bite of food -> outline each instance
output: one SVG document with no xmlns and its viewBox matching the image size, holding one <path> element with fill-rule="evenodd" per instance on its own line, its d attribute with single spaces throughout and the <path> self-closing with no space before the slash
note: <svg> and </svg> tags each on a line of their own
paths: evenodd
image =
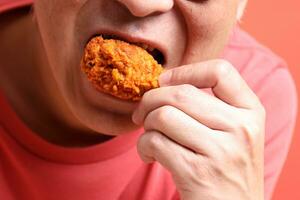
<svg viewBox="0 0 300 200">
<path fill-rule="evenodd" d="M 131 44 L 112 36 L 96 36 L 91 39 L 86 46 L 81 62 L 81 69 L 86 75 L 91 84 L 99 91 L 124 100 L 137 101 L 141 99 L 144 93 L 152 89 L 159 87 L 158 78 L 163 71 L 162 65 L 164 61 L 164 57 L 160 51 L 146 44 L 138 43 Z"/>
</svg>

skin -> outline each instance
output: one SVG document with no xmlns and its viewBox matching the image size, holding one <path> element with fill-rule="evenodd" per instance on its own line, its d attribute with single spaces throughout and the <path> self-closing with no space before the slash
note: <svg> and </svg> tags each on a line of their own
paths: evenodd
<svg viewBox="0 0 300 200">
<path fill-rule="evenodd" d="M 148 163 L 157 161 L 170 171 L 182 199 L 263 199 L 263 160 L 265 112 L 259 100 L 231 64 L 223 60 L 216 59 L 226 43 L 232 28 L 235 24 L 245 1 L 233 0 L 224 1 L 220 0 L 197 1 L 175 0 L 156 1 L 122 0 L 117 1 L 93 0 L 36 0 L 34 13 L 27 12 L 4 16 L 0 22 L 2 45 L 0 54 L 6 68 L 1 67 L 0 84 L 13 107 L 25 123 L 48 141 L 65 146 L 84 146 L 105 141 L 111 137 L 135 130 L 143 126 L 146 132 L 140 137 L 137 147 L 141 158 Z M 132 41 L 142 40 L 159 48 L 166 56 L 165 72 L 160 78 L 160 88 L 149 91 L 138 104 L 123 102 L 97 92 L 89 85 L 79 69 L 79 64 L 85 44 L 93 35 L 105 32 L 114 33 L 118 30 Z M 9 52 L 21 47 L 26 50 L 16 60 Z M 14 72 L 25 70 L 30 77 Z M 210 89 L 210 94 L 203 89 Z M 41 124 L 48 124 L 47 129 Z M 12 42 L 7 44 L 8 37 Z M 66 133 L 72 131 L 72 136 Z"/>
</svg>

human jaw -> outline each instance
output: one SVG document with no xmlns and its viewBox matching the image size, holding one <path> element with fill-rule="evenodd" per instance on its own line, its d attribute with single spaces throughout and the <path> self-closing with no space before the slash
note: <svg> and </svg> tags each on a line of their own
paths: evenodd
<svg viewBox="0 0 300 200">
<path fill-rule="evenodd" d="M 200 62 L 206 60 L 213 59 L 217 58 L 222 51 L 227 42 L 231 31 L 233 27 L 236 23 L 237 8 L 240 0 L 229 0 L 225 1 L 221 0 L 192 1 L 182 0 L 176 0 L 177 4 L 183 16 L 186 27 L 188 38 L 184 56 L 183 57 L 183 64 L 187 64 L 191 63 Z"/>
<path fill-rule="evenodd" d="M 224 11 L 223 6 L 228 4 L 223 2 L 221 6 L 211 3 L 205 5 L 185 0 L 177 0 L 171 9 L 163 12 L 154 12 L 142 17 L 134 15 L 124 2 L 100 0 L 84 0 L 54 1 L 36 0 L 36 13 L 43 42 L 53 75 L 67 104 L 72 113 L 85 125 L 98 132 L 116 134 L 122 130 L 128 130 L 134 128 L 129 116 L 135 108 L 135 104 L 119 100 L 95 91 L 88 83 L 80 71 L 79 64 L 86 42 L 94 35 L 106 33 L 118 35 L 129 41 L 143 41 L 160 49 L 165 54 L 165 67 L 170 68 L 215 57 L 225 44 L 228 33 L 233 23 L 230 11 Z M 218 14 L 213 13 L 215 7 Z M 141 4 L 141 0 L 135 2 Z"/>
<path fill-rule="evenodd" d="M 80 121 L 87 126 L 95 131 L 114 135 L 120 132 L 136 128 L 131 121 L 131 114 L 135 108 L 135 104 L 128 102 L 119 100 L 98 92 L 88 84 L 86 79 L 80 71 L 79 63 L 88 39 L 95 35 L 106 33 L 115 34 L 134 42 L 145 42 L 160 49 L 165 55 L 166 63 L 165 67 L 176 66 L 180 65 L 181 59 L 181 55 L 183 55 L 185 39 L 184 30 L 181 23 L 175 19 L 179 17 L 176 12 L 172 11 L 167 13 L 140 18 L 131 15 L 123 5 L 116 1 L 104 1 L 95 0 L 74 2 L 60 1 L 49 3 L 44 0 L 37 0 L 35 6 L 35 13 L 45 50 L 50 64 L 49 71 L 49 75 L 53 75 L 57 83 L 59 88 L 58 92 L 62 94 L 67 105 L 71 113 Z M 180 40 L 179 38 L 174 36 L 180 36 Z"/>
<path fill-rule="evenodd" d="M 178 17 L 174 11 L 157 15 L 140 18 L 133 16 L 123 5 L 116 1 L 87 1 L 82 4 L 71 7 L 66 7 L 67 11 L 62 8 L 51 8 L 55 16 L 53 20 L 46 20 L 46 23 L 40 23 L 40 26 L 44 26 L 44 24 L 51 24 L 41 29 L 41 33 L 44 29 L 48 29 L 44 35 L 44 41 L 49 60 L 56 63 L 51 63 L 51 67 L 58 66 L 64 66 L 53 70 L 57 77 L 63 75 L 64 77 L 57 78 L 57 82 L 61 82 L 62 89 L 66 85 L 73 85 L 73 80 L 81 76 L 80 70 L 73 70 L 77 67 L 86 44 L 91 37 L 97 35 L 113 35 L 132 43 L 145 43 L 152 47 L 156 48 L 162 52 L 164 56 L 164 67 L 179 65 L 183 54 L 184 49 L 185 37 L 183 31 L 184 29 L 178 21 L 174 20 Z M 64 10 L 65 15 L 61 13 L 56 14 L 56 10 Z M 64 83 L 60 80 L 68 81 L 66 77 L 69 76 L 69 83 Z"/>
</svg>

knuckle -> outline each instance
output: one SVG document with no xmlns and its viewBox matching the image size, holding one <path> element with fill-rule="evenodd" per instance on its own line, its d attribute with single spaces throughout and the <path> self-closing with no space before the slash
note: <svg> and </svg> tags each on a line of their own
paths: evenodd
<svg viewBox="0 0 300 200">
<path fill-rule="evenodd" d="M 257 95 L 253 96 L 255 97 L 253 100 L 253 105 L 252 110 L 256 111 L 256 112 L 259 116 L 263 116 L 263 118 L 266 114 L 266 111 L 264 106 L 261 101 Z"/>
<path fill-rule="evenodd" d="M 175 107 L 167 105 L 169 106 L 163 106 L 151 112 L 145 117 L 144 124 L 144 129 L 147 130 L 160 130 L 160 128 L 161 126 L 170 122 L 170 120 L 175 113 L 177 113 L 177 111 Z"/>
<path fill-rule="evenodd" d="M 231 63 L 225 60 L 217 60 L 216 63 L 215 68 L 215 72 L 217 77 L 222 78 L 226 77 L 234 71 L 234 68 Z"/>
<path fill-rule="evenodd" d="M 247 121 L 249 122 L 244 123 L 241 125 L 240 126 L 240 134 L 242 134 L 243 138 L 247 144 L 248 145 L 252 147 L 256 144 L 258 139 L 261 132 L 261 128 L 259 124 L 252 121 L 251 122 Z"/>
<path fill-rule="evenodd" d="M 159 150 L 159 148 L 160 150 L 163 143 L 162 137 L 161 134 L 160 134 L 156 132 L 151 132 L 148 137 L 148 142 L 149 148 L 153 150 L 155 152 Z"/>
<path fill-rule="evenodd" d="M 160 123 L 167 123 L 169 120 L 171 114 L 172 116 L 172 114 L 174 110 L 175 109 L 171 106 L 164 106 L 160 108 L 154 112 L 156 112 L 154 117 L 156 121 L 158 121 Z"/>
<path fill-rule="evenodd" d="M 153 93 L 155 89 L 154 90 L 150 90 L 144 93 L 142 98 L 141 101 L 142 102 L 147 102 L 152 99 L 153 95 Z"/>
<path fill-rule="evenodd" d="M 161 146 L 163 141 L 162 142 L 162 137 L 160 133 L 153 131 L 149 132 L 147 132 L 142 135 L 139 139 L 137 147 L 140 152 L 144 149 L 147 148 L 147 149 L 151 149 L 151 151 L 155 151 L 159 150 Z"/>
<path fill-rule="evenodd" d="M 137 144 L 137 148 L 139 152 L 143 152 L 142 151 L 144 148 L 145 147 L 148 136 L 148 135 L 149 134 L 145 133 L 141 135 L 138 140 Z"/>
<path fill-rule="evenodd" d="M 144 134 L 140 136 L 137 143 L 137 151 L 139 155 L 143 158 L 146 151 L 146 145 L 147 137 L 146 135 L 148 134 Z"/>
<path fill-rule="evenodd" d="M 258 113 L 261 117 L 262 115 L 263 121 L 266 117 L 266 110 L 264 106 L 262 105 L 264 104 L 259 103 L 257 110 Z"/>
<path fill-rule="evenodd" d="M 249 111 L 243 111 L 240 116 L 241 116 L 236 123 L 233 129 L 234 132 L 238 138 L 242 140 L 243 144 L 245 144 L 250 147 L 254 147 L 254 145 L 258 144 L 262 135 L 262 131 L 264 126 L 264 120 L 261 120 L 261 119 L 260 115 L 259 118 L 256 111 Z"/>
<path fill-rule="evenodd" d="M 193 94 L 195 91 L 195 87 L 191 85 L 187 84 L 183 84 L 185 85 L 181 85 L 177 87 L 176 88 L 173 95 L 176 102 L 180 102 L 184 103 L 188 102 L 193 95 Z"/>
</svg>

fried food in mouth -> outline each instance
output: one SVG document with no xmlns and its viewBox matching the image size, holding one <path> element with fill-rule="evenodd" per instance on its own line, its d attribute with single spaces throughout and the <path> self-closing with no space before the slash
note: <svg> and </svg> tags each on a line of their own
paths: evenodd
<svg viewBox="0 0 300 200">
<path fill-rule="evenodd" d="M 81 69 L 86 74 L 88 79 L 97 90 L 114 96 L 123 100 L 137 101 L 141 99 L 144 93 L 152 89 L 159 87 L 158 80 L 159 75 L 163 72 L 163 68 L 146 50 L 139 46 L 115 39 L 105 39 L 101 36 L 98 36 L 91 39 L 87 45 L 81 62 Z"/>
</svg>

